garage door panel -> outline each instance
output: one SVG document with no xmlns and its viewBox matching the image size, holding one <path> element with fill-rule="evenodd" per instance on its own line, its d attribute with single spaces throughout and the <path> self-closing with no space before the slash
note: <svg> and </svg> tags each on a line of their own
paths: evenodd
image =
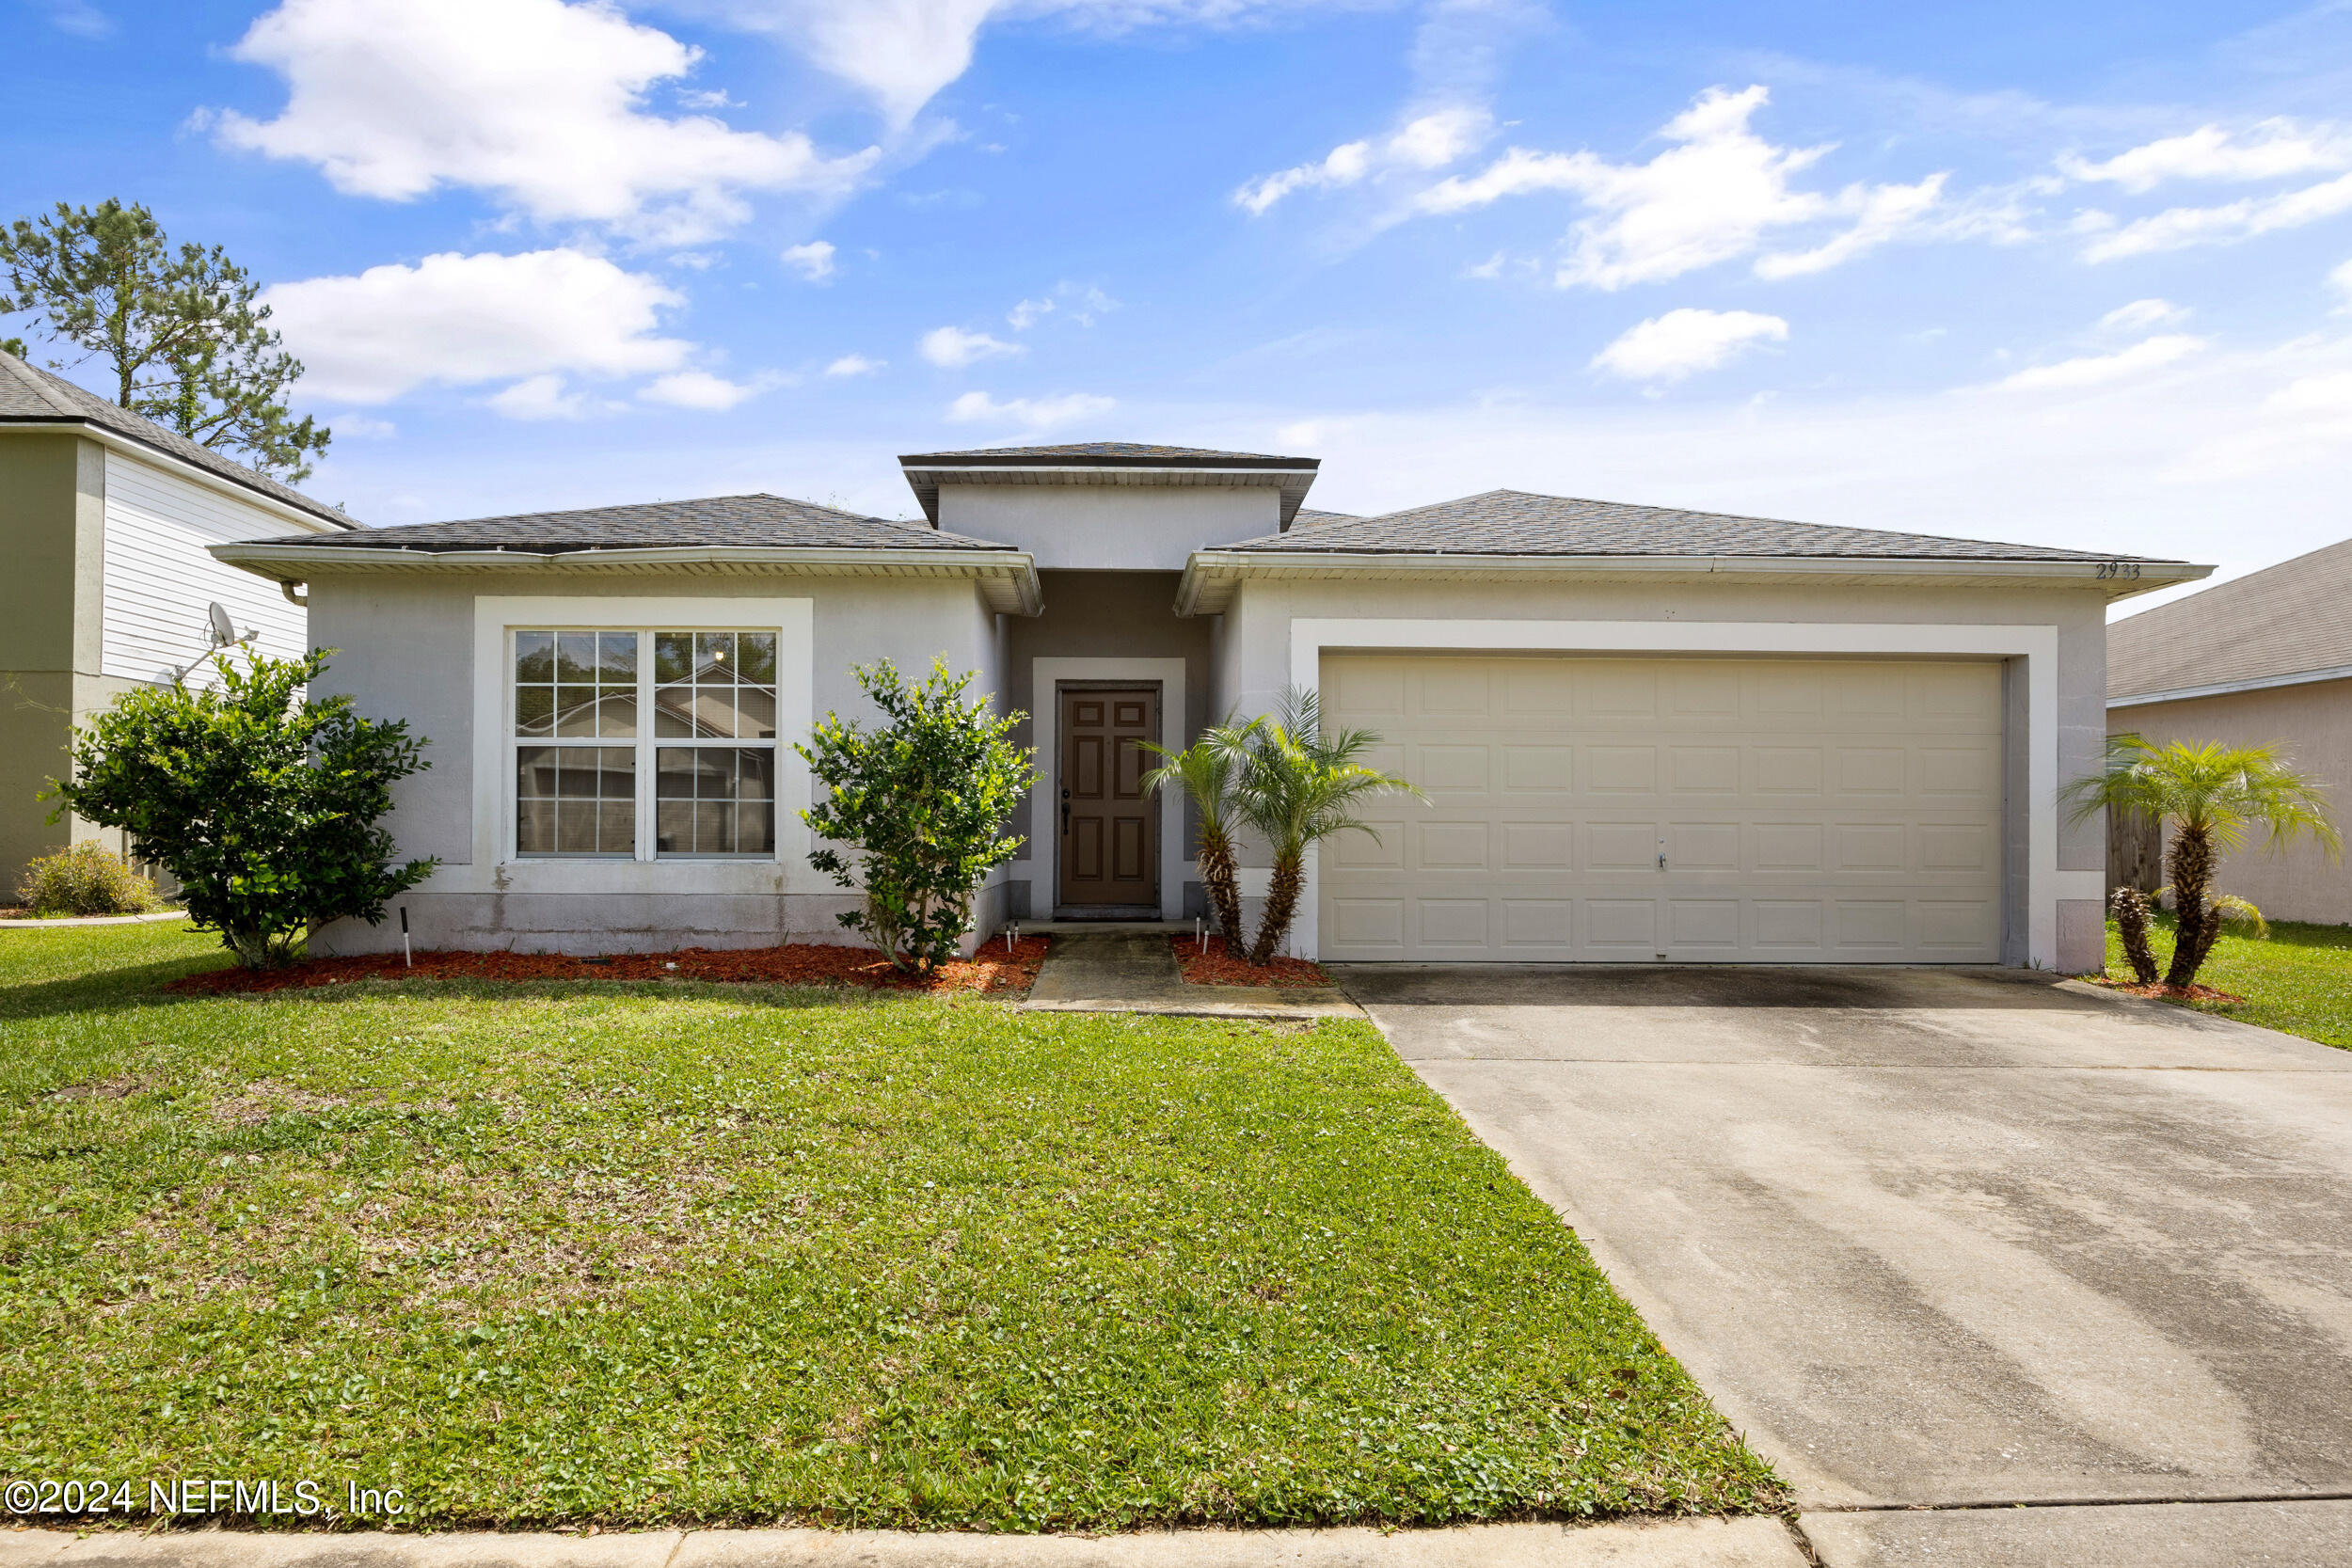
<svg viewBox="0 0 2352 1568">
<path fill-rule="evenodd" d="M 1505 822 L 1499 825 L 1501 870 L 1533 872 L 1566 871 L 1572 868 L 1573 830 L 1566 822 Z"/>
<path fill-rule="evenodd" d="M 1679 746 L 1668 748 L 1668 790 L 1678 796 L 1699 795 L 1734 796 L 1740 792 L 1740 748 L 1736 745 Z"/>
<path fill-rule="evenodd" d="M 1653 796 L 1657 791 L 1659 772 L 1659 748 L 1654 745 L 1594 745 L 1585 750 L 1588 793 L 1597 796 Z"/>
<path fill-rule="evenodd" d="M 1490 747 L 1485 743 L 1423 744 L 1410 749 L 1406 777 L 1432 797 L 1464 794 L 1484 794 L 1489 789 Z"/>
<path fill-rule="evenodd" d="M 1418 841 L 1414 868 L 1428 871 L 1488 870 L 1490 826 L 1483 822 L 1424 822 L 1416 825 Z"/>
<path fill-rule="evenodd" d="M 1575 778 L 1574 751 L 1570 745 L 1506 745 L 1502 748 L 1502 779 L 1503 791 L 1516 794 L 1545 793 L 1565 794 L 1573 790 Z"/>
<path fill-rule="evenodd" d="M 1866 961 L 1992 961 L 2002 934 L 2002 698 L 1998 664 L 1335 654 L 1325 661 L 1324 688 L 1331 721 L 1381 734 L 1376 754 L 1431 794 L 1432 806 L 1401 803 L 1378 824 L 1383 842 L 1349 834 L 1320 856 L 1323 956 L 1335 958 Z"/>
<path fill-rule="evenodd" d="M 1565 898 L 1500 899 L 1502 947 L 1512 958 L 1523 961 L 1539 961 L 1549 958 L 1566 959 L 1571 954 L 1574 901 Z"/>
<path fill-rule="evenodd" d="M 1620 953 L 1634 959 L 1654 958 L 1657 953 L 1657 899 L 1592 898 L 1584 901 L 1588 923 L 1587 944 L 1597 953 L 1606 957 Z"/>
</svg>

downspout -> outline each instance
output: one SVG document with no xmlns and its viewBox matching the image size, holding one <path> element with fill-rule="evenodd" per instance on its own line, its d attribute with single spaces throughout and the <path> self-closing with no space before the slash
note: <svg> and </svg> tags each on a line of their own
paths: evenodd
<svg viewBox="0 0 2352 1568">
<path fill-rule="evenodd" d="M 307 608 L 308 600 L 307 595 L 296 594 L 297 587 L 307 587 L 307 582 L 286 580 L 280 580 L 281 595 L 290 603 L 297 607 Z"/>
</svg>

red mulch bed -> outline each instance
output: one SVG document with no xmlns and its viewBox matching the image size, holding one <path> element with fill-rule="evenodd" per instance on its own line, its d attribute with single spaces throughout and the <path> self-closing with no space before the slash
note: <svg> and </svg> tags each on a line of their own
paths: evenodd
<svg viewBox="0 0 2352 1568">
<path fill-rule="evenodd" d="M 2092 983 L 2130 994 L 2148 998 L 2180 1002 L 2193 1002 L 2235 1005 L 2246 1001 L 2243 996 L 2199 984 L 2193 984 L 2185 988 L 2176 988 L 2159 982 L 2147 985 L 2102 976 L 2090 976 Z"/>
<path fill-rule="evenodd" d="M 662 980 L 841 986 L 946 993 L 1026 991 L 1051 945 L 1048 937 L 1025 937 L 1009 948 L 1001 939 L 990 942 L 974 958 L 950 960 L 925 981 L 898 974 L 871 948 L 798 943 L 762 949 L 688 949 L 663 953 L 581 958 L 557 954 L 440 951 L 416 953 L 414 967 L 405 965 L 400 953 L 303 959 L 282 970 L 255 972 L 233 968 L 188 975 L 167 986 L 167 990 L 202 993 L 273 991 L 367 980 L 455 979 L 494 981 Z"/>
<path fill-rule="evenodd" d="M 1208 986 L 1286 987 L 1327 986 L 1332 983 L 1327 974 L 1312 961 L 1279 956 L 1264 966 L 1250 964 L 1245 957 L 1229 952 L 1224 937 L 1211 934 L 1204 953 L 1195 936 L 1178 936 L 1170 938 L 1185 983 Z"/>
</svg>

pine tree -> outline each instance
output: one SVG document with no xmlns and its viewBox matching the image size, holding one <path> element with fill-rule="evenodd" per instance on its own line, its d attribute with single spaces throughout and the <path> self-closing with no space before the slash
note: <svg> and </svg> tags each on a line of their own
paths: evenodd
<svg viewBox="0 0 2352 1568">
<path fill-rule="evenodd" d="M 183 244 L 174 250 L 150 211 L 109 198 L 93 209 L 58 204 L 53 214 L 0 229 L 0 313 L 26 314 L 50 340 L 81 350 L 81 358 L 103 356 L 117 383 L 116 403 L 201 444 L 237 455 L 255 468 L 294 483 L 308 476 L 332 434 L 309 416 L 294 419 L 284 394 L 305 367 L 282 348 L 268 307 L 255 303 L 260 286 L 220 248 Z M 9 339 L 0 348 L 29 359 L 23 339 Z"/>
</svg>

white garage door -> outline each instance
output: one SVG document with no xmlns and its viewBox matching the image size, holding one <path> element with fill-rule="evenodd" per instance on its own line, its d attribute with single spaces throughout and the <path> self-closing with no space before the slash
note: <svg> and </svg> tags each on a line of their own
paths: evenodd
<svg viewBox="0 0 2352 1568">
<path fill-rule="evenodd" d="M 1997 663 L 1332 654 L 1322 664 L 1327 722 L 1373 730 L 1384 738 L 1371 760 L 1419 784 L 1431 805 L 1382 796 L 1371 810 L 1381 842 L 1349 833 L 1320 851 L 1320 950 L 1327 959 L 1454 961 L 1997 961 L 2001 929 L 2002 679 Z"/>
</svg>

